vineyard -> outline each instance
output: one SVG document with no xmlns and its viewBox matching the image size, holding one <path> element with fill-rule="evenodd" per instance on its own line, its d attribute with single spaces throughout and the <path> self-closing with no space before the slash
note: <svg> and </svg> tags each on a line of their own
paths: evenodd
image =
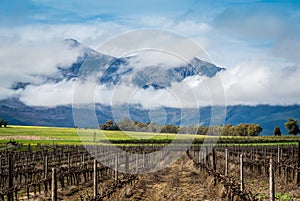
<svg viewBox="0 0 300 201">
<path fill-rule="evenodd" d="M 281 199 L 281 197 L 286 196 L 285 200 L 294 200 L 299 197 L 300 172 L 299 161 L 299 145 L 273 146 L 219 146 L 213 147 L 194 147 L 188 151 L 189 157 L 194 161 L 194 165 L 201 171 L 208 173 L 208 175 L 212 176 L 214 185 L 220 184 L 225 190 L 223 196 L 229 200 L 233 200 L 236 198 L 240 200 L 270 200 Z M 292 193 L 294 197 L 288 195 L 288 193 Z"/>
<path fill-rule="evenodd" d="M 300 180 L 299 167 L 299 147 L 295 145 L 265 146 L 231 146 L 227 145 L 207 146 L 200 146 L 194 145 L 188 149 L 181 145 L 165 148 L 164 145 L 139 146 L 135 145 L 113 147 L 101 145 L 88 145 L 84 146 L 74 145 L 57 145 L 17 146 L 4 149 L 0 152 L 0 200 L 119 200 L 134 200 L 139 196 L 145 196 L 150 189 L 146 185 L 165 189 L 161 193 L 170 192 L 165 197 L 169 200 L 188 200 L 192 195 L 191 193 L 182 197 L 188 189 L 194 189 L 195 199 L 203 200 L 206 193 L 207 200 L 275 200 L 285 196 L 287 200 L 300 199 L 300 191 L 298 185 Z M 186 178 L 190 178 L 186 186 L 182 183 Z M 177 178 L 177 186 L 171 186 Z M 169 159 L 176 157 L 175 162 Z M 179 195 L 180 187 L 183 192 Z M 164 170 L 166 165 L 168 169 Z"/>
</svg>

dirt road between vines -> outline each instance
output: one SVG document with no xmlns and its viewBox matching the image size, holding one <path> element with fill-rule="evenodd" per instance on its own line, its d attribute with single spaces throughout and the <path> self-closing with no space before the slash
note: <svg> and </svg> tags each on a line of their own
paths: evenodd
<svg viewBox="0 0 300 201">
<path fill-rule="evenodd" d="M 157 201 L 166 201 L 164 200 L 173 201 L 213 201 L 222 200 L 222 190 L 220 186 L 214 187 L 212 183 L 212 179 L 208 179 L 207 175 L 202 175 L 205 173 L 200 173 L 193 165 L 193 163 L 186 154 L 182 157 L 171 164 L 166 168 L 158 172 L 139 175 L 135 185 L 129 186 L 123 188 L 117 192 L 111 197 L 107 200 L 120 200 L 129 201 L 134 200 Z"/>
</svg>

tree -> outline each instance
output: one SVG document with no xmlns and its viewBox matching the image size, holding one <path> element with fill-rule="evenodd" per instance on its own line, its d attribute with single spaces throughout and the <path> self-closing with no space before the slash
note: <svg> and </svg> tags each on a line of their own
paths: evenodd
<svg viewBox="0 0 300 201">
<path fill-rule="evenodd" d="M 228 124 L 224 126 L 222 131 L 222 135 L 224 136 L 228 136 L 232 135 L 231 132 L 232 129 L 230 128 L 234 127 L 230 124 Z"/>
<path fill-rule="evenodd" d="M 172 124 L 167 124 L 169 125 L 165 125 L 161 130 L 161 133 L 178 133 L 179 127 Z"/>
<path fill-rule="evenodd" d="M 129 117 L 125 117 L 121 120 L 122 121 L 118 123 L 119 128 L 124 131 L 133 131 L 135 130 L 135 126 L 132 121 L 131 121 Z"/>
<path fill-rule="evenodd" d="M 225 136 L 258 136 L 263 129 L 259 124 L 241 124 L 234 126 L 230 124 L 223 126 L 222 135 Z"/>
<path fill-rule="evenodd" d="M 208 131 L 208 127 L 206 126 L 199 126 L 197 130 L 197 134 L 202 135 L 207 135 Z"/>
<path fill-rule="evenodd" d="M 158 126 L 160 125 L 155 124 L 157 123 L 152 122 L 148 124 L 147 128 L 147 132 L 155 132 L 153 133 L 158 132 L 162 129 Z"/>
<path fill-rule="evenodd" d="M 290 117 L 286 123 L 285 122 L 285 127 L 289 130 L 288 134 L 291 134 L 296 135 L 300 132 L 298 124 L 298 121 L 291 118 Z"/>
<path fill-rule="evenodd" d="M 259 124 L 249 124 L 248 127 L 248 136 L 258 136 L 263 129 Z"/>
<path fill-rule="evenodd" d="M 2 125 L 5 127 L 7 127 L 8 123 L 8 122 L 0 118 L 0 127 L 1 129 Z"/>
<path fill-rule="evenodd" d="M 232 133 L 236 136 L 247 136 L 248 134 L 248 124 L 239 124 L 234 127 L 234 133 Z"/>
<path fill-rule="evenodd" d="M 101 130 L 119 130 L 119 129 L 116 123 L 112 120 L 107 120 L 105 124 L 100 124 L 99 126 Z"/>
<path fill-rule="evenodd" d="M 274 136 L 281 136 L 281 131 L 279 127 L 277 125 L 274 129 Z"/>
<path fill-rule="evenodd" d="M 263 129 L 259 124 L 256 124 L 256 135 L 259 135 L 261 131 L 262 133 Z"/>
</svg>

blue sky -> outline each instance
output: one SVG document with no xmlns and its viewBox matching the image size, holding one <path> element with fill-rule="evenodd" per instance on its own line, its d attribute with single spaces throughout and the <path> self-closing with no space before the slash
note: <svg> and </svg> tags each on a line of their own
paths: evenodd
<svg viewBox="0 0 300 201">
<path fill-rule="evenodd" d="M 187 18 L 204 21 L 211 21 L 218 14 L 227 9 L 232 10 L 238 9 L 242 11 L 241 16 L 246 16 L 248 12 L 254 13 L 263 11 L 267 13 L 275 10 L 282 11 L 283 16 L 286 11 L 291 12 L 299 10 L 299 1 L 220 1 L 172 0 L 156 0 L 152 1 L 132 0 L 125 1 L 121 0 L 110 1 L 80 0 L 68 0 L 64 1 L 50 0 L 21 0 L 17 1 L 3 0 L 0 3 L 2 23 L 11 23 L 11 25 L 16 25 L 32 23 L 77 23 L 96 20 L 100 19 L 106 21 L 113 21 L 122 22 L 136 18 L 147 16 L 152 16 L 154 17 L 161 16 L 179 20 L 183 20 Z M 280 15 L 280 11 L 276 14 Z"/>
<path fill-rule="evenodd" d="M 78 0 L 72 1 L 32 1 L 28 0 L 14 1 L 5 0 L 1 2 L 2 11 L 7 20 L 11 20 L 11 24 L 15 20 L 15 22 L 28 23 L 75 23 L 96 20 L 100 19 L 106 21 L 114 20 L 119 22 L 123 20 L 142 15 L 158 15 L 171 16 L 176 13 L 184 12 L 186 10 L 190 9 L 191 5 L 195 3 L 191 1 L 186 1 L 183 3 L 179 1 L 172 1 L 172 4 L 168 1 L 137 1 L 139 0 L 123 1 L 119 0 L 115 1 L 95 1 L 91 0 L 83 1 Z"/>
<path fill-rule="evenodd" d="M 18 81 L 25 81 L 32 82 L 37 85 L 41 82 L 31 75 L 46 75 L 55 71 L 57 65 L 62 63 L 67 64 L 71 63 L 76 57 L 70 54 L 64 58 L 59 55 L 56 48 L 61 48 L 60 42 L 67 38 L 73 38 L 92 48 L 96 48 L 104 41 L 118 34 L 135 29 L 150 28 L 161 28 L 182 34 L 190 38 L 205 50 L 213 62 L 228 69 L 222 76 L 227 97 L 230 104 L 300 104 L 300 88 L 297 87 L 300 74 L 300 1 L 248 1 L 244 0 L 234 1 L 158 0 L 151 1 L 131 0 L 102 1 L 90 0 L 67 0 L 63 1 L 51 0 L 0 0 L 0 7 L 0 58 L 2 62 L 0 80 L 0 99 L 16 95 L 10 88 L 12 83 Z M 26 90 L 17 94 L 19 95 L 26 94 Z M 27 98 L 27 103 L 35 104 Z M 14 74 L 7 70 L 13 68 Z M 24 57 L 32 57 L 29 61 Z M 33 57 L 38 53 L 40 57 Z M 46 104 L 42 100 L 40 105 Z"/>
</svg>

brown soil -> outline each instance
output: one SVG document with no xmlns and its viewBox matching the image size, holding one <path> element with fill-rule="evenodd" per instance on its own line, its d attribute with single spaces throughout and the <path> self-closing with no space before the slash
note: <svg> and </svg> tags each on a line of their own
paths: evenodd
<svg viewBox="0 0 300 201">
<path fill-rule="evenodd" d="M 211 201 L 224 200 L 224 197 L 222 200 L 222 195 L 223 189 L 219 186 L 213 186 L 211 179 L 207 179 L 207 175 L 204 175 L 194 168 L 192 161 L 185 155 L 173 163 L 168 167 L 158 172 L 139 175 L 137 180 L 133 186 L 128 185 L 117 192 L 111 197 L 106 200 L 116 200 L 129 201 L 134 200 L 157 201 L 163 201 L 167 200 L 174 201 L 203 201 L 207 200 Z"/>
</svg>

